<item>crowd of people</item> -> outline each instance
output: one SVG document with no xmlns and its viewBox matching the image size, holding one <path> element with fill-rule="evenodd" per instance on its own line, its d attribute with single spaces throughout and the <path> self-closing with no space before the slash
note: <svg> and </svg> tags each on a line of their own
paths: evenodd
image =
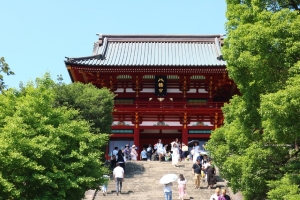
<svg viewBox="0 0 300 200">
<path fill-rule="evenodd" d="M 178 140 L 178 138 L 177 138 L 170 144 L 172 149 L 168 149 L 169 144 L 163 145 L 163 144 L 160 138 L 157 143 L 152 146 L 150 143 L 147 148 L 143 148 L 139 156 L 135 145 L 132 145 L 130 148 L 127 144 L 122 150 L 117 147 L 113 148 L 115 149 L 111 152 L 111 169 L 114 169 L 116 167 L 116 163 L 119 163 L 121 167 L 125 168 L 125 163 L 128 161 L 137 161 L 139 157 L 139 159 L 145 161 L 160 161 L 158 162 L 167 161 L 172 161 L 172 165 L 175 167 L 178 167 L 178 162 L 183 161 L 181 160 L 188 159 L 188 160 L 194 155 L 189 155 L 188 148 L 185 144 L 181 144 Z"/>
<path fill-rule="evenodd" d="M 178 179 L 177 182 L 177 186 L 179 197 L 177 198 L 183 200 L 185 195 L 187 195 L 187 192 L 186 187 L 187 181 L 184 177 L 183 174 L 180 174 Z M 226 189 L 224 189 L 216 188 L 214 194 L 212 194 L 209 200 L 228 200 L 232 199 L 226 194 Z M 164 184 L 163 188 L 165 200 L 172 200 L 172 188 L 173 184 L 171 181 L 170 183 Z"/>
<path fill-rule="evenodd" d="M 139 159 L 145 161 L 172 161 L 171 163 L 174 167 L 178 167 L 180 162 L 184 159 L 192 162 L 192 172 L 195 186 L 194 189 L 200 189 L 201 182 L 207 182 L 207 188 L 210 189 L 216 184 L 215 169 L 214 165 L 212 163 L 210 158 L 205 151 L 205 147 L 203 144 L 201 149 L 199 145 L 196 141 L 193 145 L 192 149 L 189 152 L 186 145 L 178 141 L 177 137 L 172 143 L 170 143 L 172 149 L 168 149 L 169 144 L 163 145 L 162 141 L 160 138 L 157 143 L 152 146 L 150 143 L 147 148 L 143 148 L 139 155 L 134 144 L 130 148 L 128 144 L 122 149 L 115 147 L 111 153 L 111 157 L 110 166 L 113 171 L 113 175 L 116 186 L 116 191 L 118 196 L 120 192 L 121 193 L 126 163 L 128 161 L 136 161 L 140 155 Z M 178 191 L 179 195 L 178 199 L 183 199 L 183 196 L 187 194 L 186 190 L 186 186 L 187 180 L 185 179 L 183 174 L 180 174 L 177 182 L 178 184 Z M 215 194 L 213 194 L 210 200 L 230 200 L 230 196 L 226 195 L 226 190 L 219 191 L 221 189 L 216 188 Z M 172 199 L 172 182 L 164 185 L 164 191 L 165 199 L 168 200 Z M 103 195 L 106 195 L 107 185 L 102 187 Z"/>
</svg>

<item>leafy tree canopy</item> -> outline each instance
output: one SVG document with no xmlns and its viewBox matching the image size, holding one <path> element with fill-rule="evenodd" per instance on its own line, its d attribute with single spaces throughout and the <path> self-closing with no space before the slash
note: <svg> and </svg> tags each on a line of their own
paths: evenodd
<svg viewBox="0 0 300 200">
<path fill-rule="evenodd" d="M 285 174 L 280 179 L 268 181 L 268 185 L 271 189 L 268 193 L 270 199 L 299 199 L 300 191 L 299 187 L 300 183 L 300 165 L 299 150 L 300 130 L 299 126 L 300 114 L 300 93 L 299 89 L 300 79 L 300 75 L 297 75 L 288 79 L 287 84 L 285 88 L 274 93 L 267 94 L 262 96 L 262 101 L 260 111 L 262 118 L 262 124 L 264 128 L 264 132 L 263 136 L 266 141 L 276 141 L 272 144 L 283 145 L 290 144 L 293 148 L 290 150 L 288 155 L 284 155 L 284 159 L 280 169 Z"/>
<path fill-rule="evenodd" d="M 95 134 L 90 131 L 90 123 L 82 119 L 78 119 L 79 111 L 65 106 L 53 106 L 57 103 L 56 100 L 55 83 L 51 80 L 50 75 L 48 73 L 42 78 L 37 79 L 35 83 L 29 83 L 20 90 L 10 89 L 0 96 L 0 199 L 81 199 L 87 189 L 96 187 L 103 181 L 101 177 L 107 170 L 99 159 L 102 153 L 98 149 L 107 143 L 108 139 L 108 135 L 104 134 Z"/>
<path fill-rule="evenodd" d="M 234 80 L 243 96 L 235 96 L 223 109 L 224 119 L 224 126 L 214 131 L 207 147 L 211 152 L 224 178 L 228 180 L 230 185 L 235 192 L 241 190 L 245 199 L 291 199 L 295 196 L 300 195 L 299 187 L 294 187 L 300 185 L 299 176 L 300 165 L 298 155 L 300 138 L 298 125 L 300 114 L 299 109 L 300 103 L 298 93 L 300 65 L 300 30 L 299 1 L 291 1 L 247 0 L 243 1 L 235 0 L 227 0 L 227 15 L 228 21 L 226 25 L 227 34 L 222 51 L 227 62 L 228 75 Z M 288 187 L 282 186 L 278 182 L 288 183 Z M 285 190 L 285 195 L 279 193 Z"/>
<path fill-rule="evenodd" d="M 55 88 L 56 94 L 56 105 L 59 106 L 67 106 L 67 107 L 79 110 L 79 115 L 76 117 L 79 119 L 84 119 L 90 122 L 94 133 L 110 133 L 111 125 L 113 121 L 112 112 L 114 104 L 113 105 L 114 94 L 105 88 L 101 89 L 96 88 L 93 84 L 85 84 L 78 82 L 71 84 L 57 84 Z"/>
<path fill-rule="evenodd" d="M 2 74 L 1 73 L 5 73 L 7 75 L 14 75 L 14 72 L 10 70 L 10 68 L 8 64 L 6 62 L 3 56 L 2 58 L 1 56 L 0 60 L 0 92 L 2 92 L 7 87 L 4 82 L 4 78 Z"/>
</svg>

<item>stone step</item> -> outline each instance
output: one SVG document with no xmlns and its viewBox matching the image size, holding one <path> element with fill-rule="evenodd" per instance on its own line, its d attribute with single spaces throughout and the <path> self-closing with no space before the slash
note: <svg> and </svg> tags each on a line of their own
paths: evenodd
<svg viewBox="0 0 300 200">
<path fill-rule="evenodd" d="M 130 162 L 126 163 L 125 176 L 123 184 L 122 193 L 117 196 L 115 187 L 115 183 L 112 179 L 108 185 L 108 191 L 107 196 L 103 196 L 102 192 L 98 189 L 95 193 L 95 200 L 104 199 L 110 200 L 116 199 L 120 200 L 125 199 L 129 200 L 136 199 L 148 200 L 164 199 L 163 186 L 159 183 L 159 179 L 164 175 L 170 173 L 178 174 L 183 174 L 187 180 L 187 196 L 183 199 L 209 199 L 212 194 L 214 193 L 214 189 L 207 189 L 207 183 L 201 182 L 201 189 L 194 189 L 194 182 L 192 172 L 192 162 L 188 162 L 184 161 L 179 163 L 180 167 L 172 167 L 171 162 L 145 161 L 138 161 L 136 162 Z M 173 199 L 177 199 L 178 197 L 177 183 L 174 181 L 173 188 Z M 227 184 L 221 179 L 216 186 L 220 188 L 224 188 Z"/>
</svg>

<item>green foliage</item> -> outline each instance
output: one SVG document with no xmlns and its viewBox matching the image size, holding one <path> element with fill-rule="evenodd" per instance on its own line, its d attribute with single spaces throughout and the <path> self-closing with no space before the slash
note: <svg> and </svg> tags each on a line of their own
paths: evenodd
<svg viewBox="0 0 300 200">
<path fill-rule="evenodd" d="M 300 91 L 298 87 L 296 87 L 300 85 L 300 75 L 296 75 L 298 76 L 293 77 L 288 80 L 286 88 L 270 94 L 262 96 L 262 100 L 260 112 L 263 120 L 263 124 L 266 135 L 265 137 L 269 137 L 271 140 L 280 141 L 285 144 L 293 144 L 300 139 L 300 129 L 299 125 L 300 117 Z"/>
<path fill-rule="evenodd" d="M 265 140 L 270 140 L 278 142 L 282 145 L 290 145 L 296 147 L 292 150 L 290 150 L 288 155 L 286 155 L 286 163 L 280 169 L 285 172 L 283 177 L 279 180 L 269 181 L 269 185 L 271 189 L 268 194 L 270 198 L 283 199 L 294 199 L 299 198 L 300 192 L 299 186 L 300 184 L 300 165 L 299 150 L 300 132 L 298 123 L 300 119 L 300 92 L 298 87 L 300 83 L 300 75 L 289 77 L 285 88 L 274 93 L 262 96 L 260 112 L 262 117 L 264 130 L 265 134 L 264 133 Z"/>
<path fill-rule="evenodd" d="M 2 92 L 7 86 L 5 85 L 3 75 L 1 73 L 5 73 L 7 75 L 14 75 L 14 72 L 10 70 L 10 68 L 8 64 L 6 62 L 3 56 L 2 58 L 1 56 L 0 60 L 0 92 Z"/>
<path fill-rule="evenodd" d="M 94 133 L 110 133 L 111 125 L 113 121 L 112 112 L 114 104 L 113 105 L 114 94 L 105 88 L 101 89 L 96 88 L 93 84 L 85 84 L 78 82 L 71 84 L 57 84 L 55 90 L 57 95 L 56 98 L 56 106 L 66 106 L 70 108 L 76 109 L 80 111 L 77 118 L 86 120 L 90 122 Z"/>
<path fill-rule="evenodd" d="M 299 182 L 300 177 L 298 171 L 298 174 L 290 175 L 292 174 L 285 174 L 285 175 L 282 179 L 274 181 L 270 181 L 269 186 L 269 187 L 273 189 L 268 192 L 268 196 L 270 199 L 274 199 L 293 200 L 298 200 L 299 198 L 300 191 L 299 190 L 299 184 L 295 184 L 295 183 L 294 179 L 297 178 Z"/>
<path fill-rule="evenodd" d="M 108 135 L 104 134 L 93 134 L 90 130 L 90 125 L 87 121 L 78 119 L 79 111 L 62 106 L 53 107 L 56 102 L 56 94 L 53 88 L 57 85 L 50 79 L 50 75 L 46 74 L 43 78 L 37 79 L 35 83 L 29 83 L 23 87 L 21 92 L 10 88 L 5 94 L 0 95 L 0 199 L 41 199 L 45 200 L 50 199 L 81 199 L 87 189 L 94 188 L 104 181 L 101 177 L 108 172 L 99 158 L 102 154 L 99 148 L 107 143 L 108 139 Z"/>
<path fill-rule="evenodd" d="M 245 199 L 292 199 L 300 195 L 299 188 L 299 172 L 300 168 L 298 155 L 299 151 L 300 132 L 298 124 L 300 117 L 300 94 L 299 90 L 300 54 L 300 18 L 298 10 L 300 2 L 294 1 L 245 0 L 247 1 L 227 0 L 227 34 L 222 51 L 227 62 L 228 75 L 234 80 L 243 96 L 236 96 L 231 99 L 230 104 L 224 106 L 223 111 L 225 119 L 224 126 L 214 131 L 206 147 L 212 154 L 224 178 L 228 180 L 231 188 L 235 191 L 242 191 Z M 280 186 L 285 183 L 289 186 Z"/>
</svg>

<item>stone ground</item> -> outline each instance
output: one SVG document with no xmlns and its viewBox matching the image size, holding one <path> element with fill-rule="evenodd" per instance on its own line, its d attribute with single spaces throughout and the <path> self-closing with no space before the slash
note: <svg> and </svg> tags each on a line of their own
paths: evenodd
<svg viewBox="0 0 300 200">
<path fill-rule="evenodd" d="M 218 181 L 215 187 L 211 189 L 207 189 L 207 182 L 201 182 L 201 189 L 194 189 L 194 182 L 191 168 L 193 163 L 190 161 L 184 161 L 179 164 L 179 167 L 173 167 L 170 162 L 146 161 L 137 161 L 135 162 L 127 162 L 126 165 L 125 178 L 123 184 L 122 193 L 117 196 L 114 181 L 111 179 L 108 186 L 108 195 L 104 197 L 100 189 L 101 188 L 97 188 L 86 191 L 84 199 L 89 200 L 99 200 L 101 199 L 112 200 L 116 199 L 121 200 L 164 200 L 163 187 L 158 181 L 163 175 L 171 173 L 178 174 L 178 175 L 182 173 L 185 177 L 187 181 L 187 194 L 184 199 L 205 200 L 209 200 L 210 196 L 214 193 L 216 187 L 221 189 L 226 187 L 226 182 L 219 177 L 217 170 L 217 175 Z M 234 195 L 227 189 L 228 193 L 232 198 L 232 200 L 243 200 L 242 196 L 238 193 Z M 174 181 L 173 188 L 173 199 L 178 199 L 177 183 Z"/>
</svg>

